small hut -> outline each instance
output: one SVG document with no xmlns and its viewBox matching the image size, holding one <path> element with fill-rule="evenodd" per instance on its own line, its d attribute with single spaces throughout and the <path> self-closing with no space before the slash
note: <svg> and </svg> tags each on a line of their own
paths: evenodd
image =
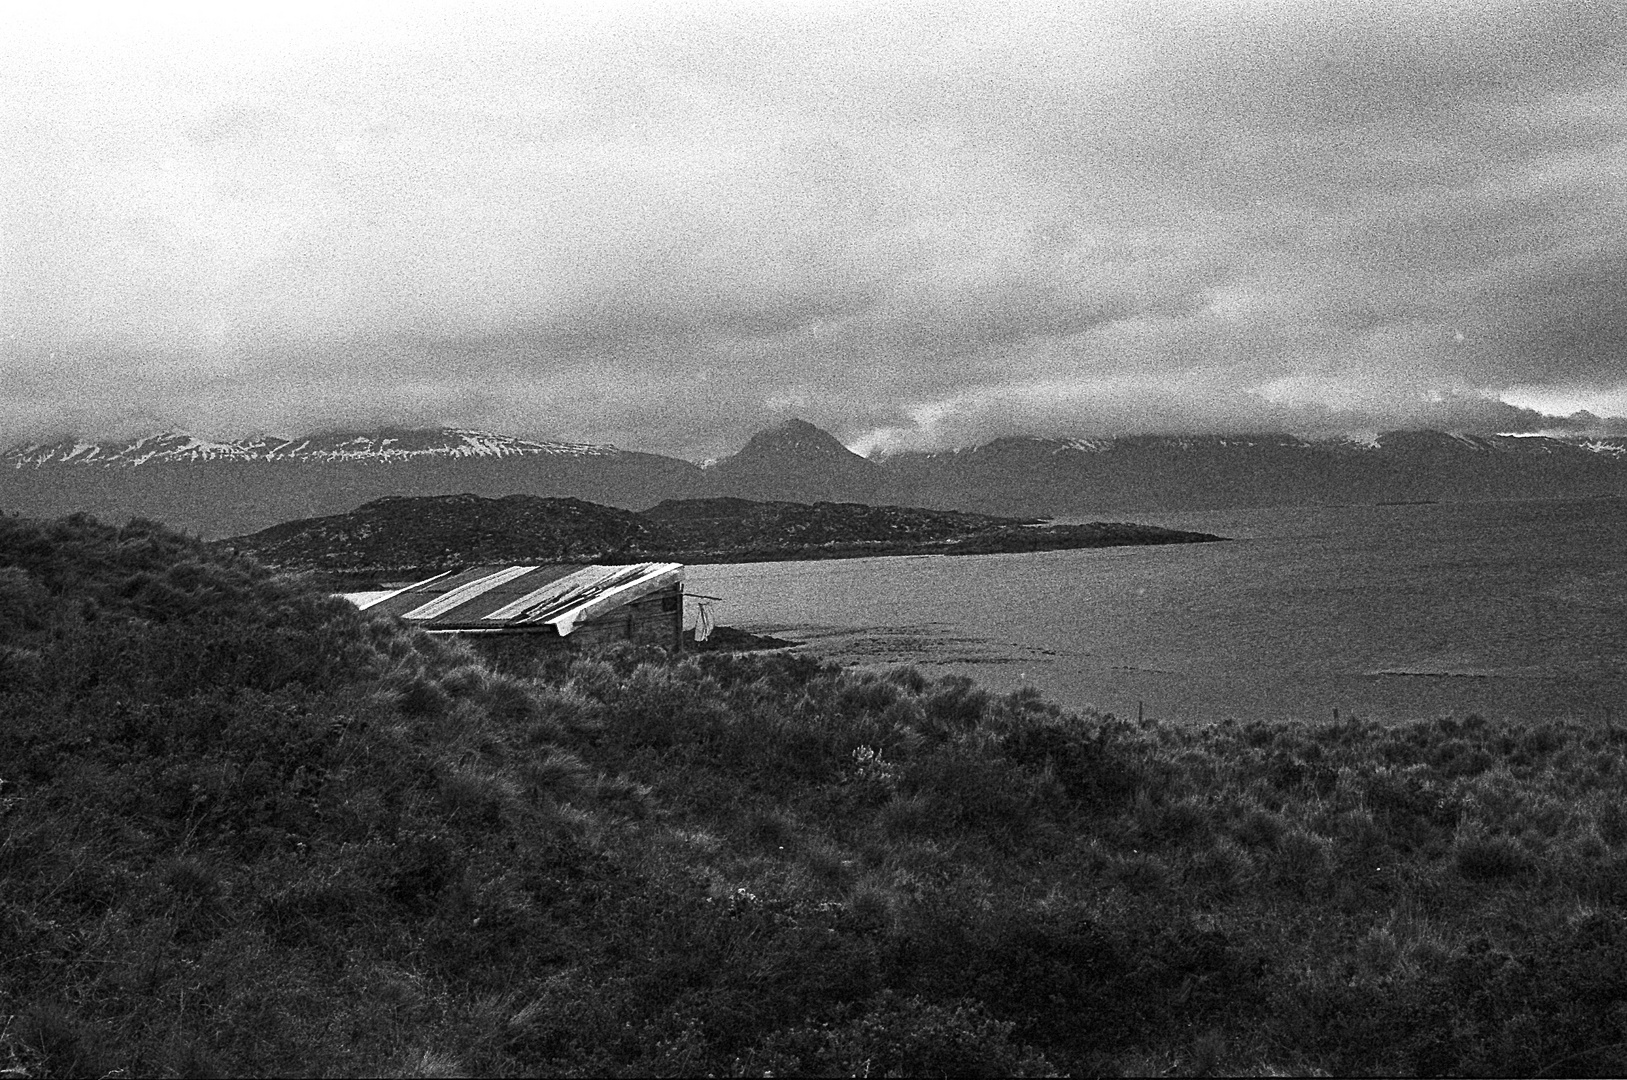
<svg viewBox="0 0 1627 1080">
<path fill-rule="evenodd" d="M 677 563 L 640 563 L 620 566 L 560 565 L 483 566 L 442 574 L 393 591 L 345 594 L 361 609 L 398 616 L 430 633 L 466 635 L 481 646 L 543 648 L 568 643 L 591 644 L 620 640 L 650 643 L 677 650 L 682 642 L 684 566 Z"/>
</svg>

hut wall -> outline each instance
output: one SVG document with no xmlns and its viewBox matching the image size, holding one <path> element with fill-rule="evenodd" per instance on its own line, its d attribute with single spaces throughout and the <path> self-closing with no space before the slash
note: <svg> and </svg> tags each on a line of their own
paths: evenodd
<svg viewBox="0 0 1627 1080">
<path fill-rule="evenodd" d="M 542 652 L 552 652 L 629 640 L 676 650 L 682 642 L 682 591 L 680 585 L 674 585 L 579 624 L 570 636 L 561 638 L 549 628 L 534 632 L 478 633 L 463 635 L 481 654 L 500 668 L 517 661 L 521 662 Z"/>
<path fill-rule="evenodd" d="M 624 640 L 658 645 L 674 650 L 680 645 L 683 619 L 681 585 L 674 586 L 646 596 L 591 620 L 579 623 L 573 633 L 564 640 L 585 646 Z"/>
</svg>

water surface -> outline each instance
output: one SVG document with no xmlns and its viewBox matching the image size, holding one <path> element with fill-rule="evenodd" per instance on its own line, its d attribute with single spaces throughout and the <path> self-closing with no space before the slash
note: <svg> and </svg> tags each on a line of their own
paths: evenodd
<svg viewBox="0 0 1627 1080">
<path fill-rule="evenodd" d="M 718 622 L 801 640 L 819 654 L 853 664 L 914 663 L 929 672 L 960 672 L 1000 690 L 1033 684 L 1069 707 L 1193 720 L 1357 714 L 1379 718 L 1468 714 L 1604 719 L 1627 713 L 1627 499 L 1306 508 L 1135 515 L 1140 522 L 1226 534 L 1228 543 L 979 556 L 921 557 L 693 566 L 688 590 L 725 598 L 712 608 Z"/>
</svg>

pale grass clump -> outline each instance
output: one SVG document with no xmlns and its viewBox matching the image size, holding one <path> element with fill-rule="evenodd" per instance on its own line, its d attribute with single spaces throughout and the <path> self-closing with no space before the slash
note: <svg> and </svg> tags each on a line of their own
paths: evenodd
<svg viewBox="0 0 1627 1080">
<path fill-rule="evenodd" d="M 443 800 L 452 813 L 481 822 L 496 823 L 505 810 L 522 802 L 522 789 L 514 778 L 494 769 L 474 764 L 450 766 L 441 773 L 439 787 Z"/>
<path fill-rule="evenodd" d="M 882 832 L 890 838 L 897 840 L 929 835 L 935 830 L 936 826 L 930 800 L 921 795 L 903 797 L 893 796 L 880 810 L 877 821 Z"/>
<path fill-rule="evenodd" d="M 1199 889 L 1212 896 L 1226 897 L 1235 895 L 1252 885 L 1256 875 L 1255 860 L 1246 848 L 1224 836 L 1194 855 L 1187 871 L 1187 878 Z"/>
<path fill-rule="evenodd" d="M 541 757 L 533 756 L 518 767 L 518 776 L 525 789 L 535 797 L 548 796 L 568 801 L 579 797 L 593 789 L 594 776 L 591 769 L 578 755 L 554 746 L 541 752 Z"/>
<path fill-rule="evenodd" d="M 803 843 L 799 857 L 799 861 L 815 879 L 829 883 L 846 884 L 854 875 L 857 862 L 847 849 L 823 838 L 817 838 Z"/>
<path fill-rule="evenodd" d="M 465 662 L 443 672 L 439 677 L 440 684 L 447 693 L 456 698 L 482 697 L 490 688 L 492 676 L 484 666 L 477 662 Z"/>
<path fill-rule="evenodd" d="M 872 933 L 896 926 L 904 900 L 890 885 L 873 875 L 866 874 L 844 894 L 841 901 L 845 921 L 859 931 Z"/>
<path fill-rule="evenodd" d="M 1105 871 L 1110 879 L 1135 892 L 1160 892 L 1169 884 L 1171 872 L 1164 860 L 1155 854 L 1138 850 L 1110 856 Z"/>
<path fill-rule="evenodd" d="M 1453 858 L 1456 869 L 1465 878 L 1482 881 L 1515 878 L 1535 867 L 1535 858 L 1518 839 L 1505 835 L 1489 833 L 1479 826 L 1470 826 L 1459 831 L 1453 845 Z"/>
<path fill-rule="evenodd" d="M 604 730 L 606 723 L 605 711 L 597 699 L 580 686 L 567 683 L 563 685 L 533 685 L 528 688 L 534 714 L 534 718 L 526 729 L 527 738 L 533 742 L 552 742 L 571 734 L 587 734 Z"/>
<path fill-rule="evenodd" d="M 459 1078 L 471 1075 L 454 1057 L 428 1049 L 405 1050 L 378 1075 L 407 1077 L 424 1080 L 443 1080 L 447 1078 Z"/>
<path fill-rule="evenodd" d="M 550 832 L 575 838 L 590 849 L 598 849 L 605 843 L 606 833 L 604 822 L 590 810 L 546 798 L 536 805 L 534 819 L 535 828 L 544 833 Z"/>
<path fill-rule="evenodd" d="M 495 673 L 490 673 L 486 679 L 482 691 L 482 703 L 492 720 L 511 729 L 524 730 L 529 723 L 538 717 L 539 708 L 533 690 L 526 682 L 512 675 Z"/>
<path fill-rule="evenodd" d="M 1269 862 L 1270 869 L 1278 883 L 1301 894 L 1317 892 L 1326 885 L 1332 846 L 1328 840 L 1306 829 L 1296 827 L 1289 830 L 1279 838 Z"/>
</svg>

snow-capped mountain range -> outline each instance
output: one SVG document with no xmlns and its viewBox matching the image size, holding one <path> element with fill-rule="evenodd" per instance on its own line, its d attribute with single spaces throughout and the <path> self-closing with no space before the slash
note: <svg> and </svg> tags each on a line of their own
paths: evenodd
<svg viewBox="0 0 1627 1080">
<path fill-rule="evenodd" d="M 1351 434 L 1330 438 L 1312 438 L 1283 433 L 1248 435 L 1137 435 L 1112 438 L 1056 438 L 1004 437 L 985 444 L 920 455 L 932 457 L 956 457 L 1022 448 L 1057 455 L 1159 450 L 1164 451 L 1196 451 L 1280 449 L 1330 453 L 1416 449 L 1428 446 L 1495 453 L 1547 454 L 1585 451 L 1610 456 L 1627 455 L 1627 437 L 1531 434 L 1504 434 L 1482 435 L 1428 431 L 1394 431 L 1382 433 Z"/>
<path fill-rule="evenodd" d="M 288 439 L 261 437 L 234 442 L 212 441 L 184 433 L 168 432 L 122 442 L 89 442 L 74 440 L 18 445 L 0 454 L 0 467 L 64 465 L 127 467 L 156 464 L 192 464 L 206 462 L 405 462 L 425 458 L 472 459 L 520 458 L 533 456 L 578 457 L 614 455 L 619 452 L 614 446 L 530 440 L 457 427 L 424 430 L 392 429 L 363 434 L 348 433 Z"/>
<path fill-rule="evenodd" d="M 740 451 L 709 466 L 607 446 L 526 439 L 459 428 L 406 429 L 222 442 L 172 432 L 123 442 L 65 441 L 17 446 L 0 454 L 0 510 L 42 517 L 84 510 L 112 521 L 144 515 L 219 537 L 252 532 L 280 522 L 343 513 L 379 497 L 455 494 L 569 497 L 636 511 L 666 500 L 731 496 L 764 501 L 862 503 L 1024 517 L 1100 516 L 1107 513 L 1340 503 L 1627 496 L 1627 437 L 1474 435 L 1409 430 L 1318 441 L 1288 434 L 1135 436 L 1107 439 L 1009 437 L 961 450 L 864 458 L 815 425 L 795 419 L 754 435 Z"/>
</svg>

